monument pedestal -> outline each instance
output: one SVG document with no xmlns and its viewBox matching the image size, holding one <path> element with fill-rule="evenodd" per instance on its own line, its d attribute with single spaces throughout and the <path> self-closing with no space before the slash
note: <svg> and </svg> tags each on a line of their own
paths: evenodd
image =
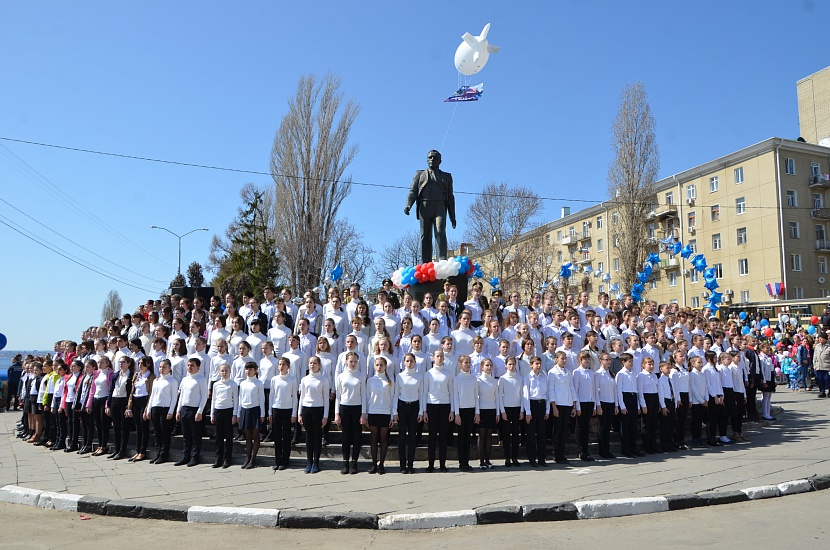
<svg viewBox="0 0 830 550">
<path fill-rule="evenodd" d="M 422 303 L 424 295 L 428 293 L 432 294 L 433 298 L 437 301 L 438 295 L 444 292 L 443 284 L 445 280 L 437 279 L 437 280 L 418 284 L 410 287 L 409 291 L 415 299 Z M 468 288 L 468 280 L 466 274 L 461 274 L 456 276 L 450 277 L 447 280 L 458 288 L 458 303 L 464 303 L 469 297 Z"/>
</svg>

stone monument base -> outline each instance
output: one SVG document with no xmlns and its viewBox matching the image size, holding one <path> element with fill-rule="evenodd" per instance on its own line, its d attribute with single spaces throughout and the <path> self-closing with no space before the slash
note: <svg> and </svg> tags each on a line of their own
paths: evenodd
<svg viewBox="0 0 830 550">
<path fill-rule="evenodd" d="M 437 300 L 438 295 L 444 292 L 443 284 L 445 280 L 437 279 L 437 280 L 418 284 L 410 287 L 409 291 L 415 299 L 422 303 L 424 295 L 430 293 Z M 450 277 L 447 280 L 458 288 L 458 300 L 461 304 L 469 298 L 468 285 L 468 278 L 464 273 L 456 276 Z"/>
</svg>

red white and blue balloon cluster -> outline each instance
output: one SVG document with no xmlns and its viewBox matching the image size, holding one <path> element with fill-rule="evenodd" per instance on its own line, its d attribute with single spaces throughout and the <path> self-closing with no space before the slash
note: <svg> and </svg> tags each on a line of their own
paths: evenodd
<svg viewBox="0 0 830 550">
<path fill-rule="evenodd" d="M 466 256 L 457 256 L 452 258 L 400 268 L 393 272 L 390 278 L 395 286 L 400 289 L 406 288 L 421 283 L 445 279 L 463 274 L 470 278 L 475 277 L 479 278 L 483 277 L 482 271 L 478 263 L 474 263 Z"/>
</svg>

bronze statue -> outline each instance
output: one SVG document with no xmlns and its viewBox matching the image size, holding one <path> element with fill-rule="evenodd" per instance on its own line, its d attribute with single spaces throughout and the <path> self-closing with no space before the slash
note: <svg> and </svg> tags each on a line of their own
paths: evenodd
<svg viewBox="0 0 830 550">
<path fill-rule="evenodd" d="M 447 259 L 447 249 L 446 220 L 448 214 L 453 229 L 456 228 L 455 208 L 452 177 L 450 173 L 441 171 L 439 167 L 441 163 L 441 154 L 435 150 L 430 150 L 427 156 L 428 170 L 418 170 L 414 177 L 411 189 L 408 195 L 404 213 L 408 216 L 413 203 L 416 207 L 416 218 L 420 221 L 421 233 L 421 250 L 422 264 L 432 261 L 432 244 L 433 233 L 438 245 L 438 259 Z"/>
</svg>

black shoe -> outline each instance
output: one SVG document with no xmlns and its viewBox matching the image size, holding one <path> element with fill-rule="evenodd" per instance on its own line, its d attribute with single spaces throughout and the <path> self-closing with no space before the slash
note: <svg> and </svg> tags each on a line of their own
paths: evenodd
<svg viewBox="0 0 830 550">
<path fill-rule="evenodd" d="M 229 468 L 231 465 L 231 464 L 230 460 L 225 460 L 222 465 L 222 468 L 225 469 Z"/>
<path fill-rule="evenodd" d="M 357 462 L 356 460 L 353 460 L 350 465 L 349 470 L 349 474 L 356 474 L 358 473 L 358 469 Z"/>
<path fill-rule="evenodd" d="M 187 465 L 190 460 L 188 457 L 184 457 L 178 461 L 173 465 L 175 466 L 180 466 Z"/>
<path fill-rule="evenodd" d="M 439 471 L 442 473 L 446 473 L 448 472 L 448 468 L 445 466 L 440 466 Z"/>
<path fill-rule="evenodd" d="M 400 473 L 403 474 L 408 474 L 409 472 L 406 466 L 407 465 L 400 465 Z"/>
<path fill-rule="evenodd" d="M 64 452 L 70 453 L 68 452 L 76 452 L 80 450 L 79 446 L 76 445 L 72 445 L 72 446 L 66 448 L 65 447 Z"/>
<path fill-rule="evenodd" d="M 516 459 L 512 459 L 511 461 L 513 466 L 518 466 L 516 467 L 522 466 L 522 463 Z"/>
<path fill-rule="evenodd" d="M 277 471 L 279 468 L 279 466 L 278 465 L 274 465 L 271 467 L 273 471 Z"/>
<path fill-rule="evenodd" d="M 115 451 L 106 457 L 109 459 L 114 459 L 119 453 L 119 451 Z"/>
<path fill-rule="evenodd" d="M 213 462 L 212 468 L 217 468 L 221 467 L 222 463 L 222 460 L 219 458 L 217 458 L 214 463 Z"/>
<path fill-rule="evenodd" d="M 287 468 L 287 466 L 283 464 L 280 464 L 277 469 L 280 471 L 286 470 Z"/>
<path fill-rule="evenodd" d="M 633 450 L 633 454 L 638 457 L 644 457 L 645 455 L 646 454 L 639 450 L 635 450 L 634 452 Z"/>
<path fill-rule="evenodd" d="M 340 473 L 344 475 L 348 475 L 350 470 L 348 461 L 343 461 L 343 466 L 340 472 Z"/>
<path fill-rule="evenodd" d="M 622 453 L 624 457 L 632 459 L 636 457 L 637 456 L 632 453 Z"/>
<path fill-rule="evenodd" d="M 199 460 L 198 457 L 195 456 L 190 459 L 190 460 L 187 464 L 188 467 L 192 467 L 197 465 L 199 464 Z"/>
<path fill-rule="evenodd" d="M 537 467 L 538 465 L 538 463 L 534 460 L 529 460 L 528 463 L 531 467 Z"/>
<path fill-rule="evenodd" d="M 433 473 L 435 470 L 434 466 L 430 465 L 425 470 L 426 473 Z"/>
<path fill-rule="evenodd" d="M 580 459 L 581 460 L 587 462 L 591 462 L 595 460 L 594 458 L 589 455 L 585 454 L 584 454 L 579 457 Z"/>
<path fill-rule="evenodd" d="M 377 469 L 377 473 L 380 475 L 386 474 L 385 473 L 385 468 L 383 463 L 382 463 L 378 465 Z"/>
<path fill-rule="evenodd" d="M 558 458 L 554 460 L 556 464 L 570 464 L 569 460 L 565 458 Z"/>
<path fill-rule="evenodd" d="M 368 473 L 371 474 L 375 474 L 378 472 L 378 468 L 377 464 L 373 464 L 371 468 L 369 469 Z"/>
<path fill-rule="evenodd" d="M 545 461 L 541 461 L 541 459 L 538 463 L 538 466 L 542 468 L 548 468 L 549 466 L 549 464 Z M 561 463 L 568 463 L 567 460 L 563 460 L 565 461 Z M 559 463 L 558 460 L 557 463 Z"/>
<path fill-rule="evenodd" d="M 508 468 L 511 467 L 512 464 L 510 460 L 508 459 L 509 460 L 505 460 L 505 462 L 504 466 Z"/>
<path fill-rule="evenodd" d="M 257 467 L 256 461 L 257 460 L 253 459 L 251 461 L 247 463 L 244 467 L 244 469 L 253 469 Z"/>
<path fill-rule="evenodd" d="M 121 460 L 127 458 L 126 454 L 125 454 L 122 452 L 118 452 L 113 458 L 113 460 Z"/>
</svg>

